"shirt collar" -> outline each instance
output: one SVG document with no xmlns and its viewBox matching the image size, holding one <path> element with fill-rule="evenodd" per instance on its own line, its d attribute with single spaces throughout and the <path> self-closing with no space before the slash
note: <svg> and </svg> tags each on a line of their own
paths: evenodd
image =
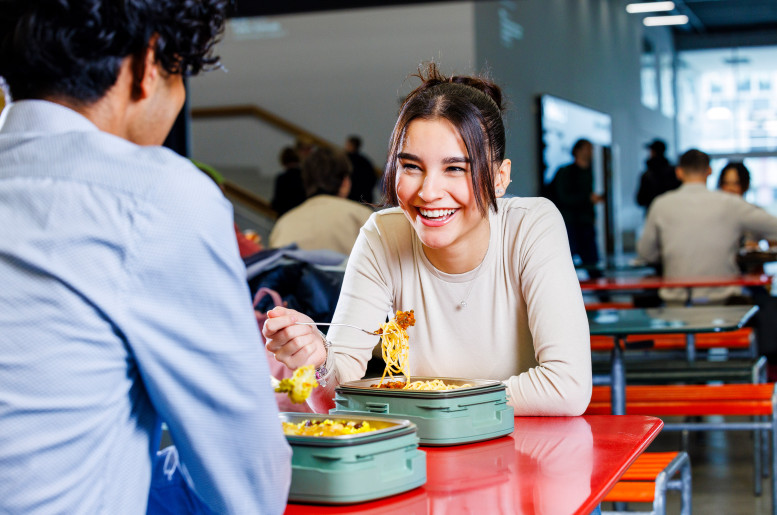
<svg viewBox="0 0 777 515">
<path fill-rule="evenodd" d="M 86 117 L 67 107 L 51 102 L 43 100 L 23 100 L 10 103 L 5 108 L 0 116 L 0 132 L 54 132 L 52 133 L 99 131 L 98 127 Z"/>
</svg>

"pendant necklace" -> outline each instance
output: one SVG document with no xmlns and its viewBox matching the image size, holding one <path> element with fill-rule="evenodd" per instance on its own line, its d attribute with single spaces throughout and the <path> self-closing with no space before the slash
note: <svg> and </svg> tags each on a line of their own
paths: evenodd
<svg viewBox="0 0 777 515">
<path fill-rule="evenodd" d="M 481 273 L 484 266 L 484 262 L 481 262 L 478 266 L 474 276 L 469 282 L 466 292 L 464 296 L 457 304 L 456 309 L 459 310 L 466 309 L 468 305 L 467 302 L 470 295 L 474 287 L 476 280 Z M 431 263 L 429 263 L 434 274 L 440 280 L 445 283 L 449 283 L 449 281 L 446 281 L 440 274 L 435 266 Z"/>
</svg>

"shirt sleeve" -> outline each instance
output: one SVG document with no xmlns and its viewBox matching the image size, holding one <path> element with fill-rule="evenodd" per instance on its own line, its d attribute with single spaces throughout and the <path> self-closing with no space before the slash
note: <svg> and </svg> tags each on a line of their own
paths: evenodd
<svg viewBox="0 0 777 515">
<path fill-rule="evenodd" d="M 517 263 L 518 280 L 527 306 L 529 327 L 532 337 L 537 366 L 507 380 L 508 392 L 516 415 L 568 416 L 583 414 L 590 400 L 592 380 L 590 341 L 588 324 L 579 283 L 571 257 L 562 219 L 557 209 L 549 202 L 542 201 L 527 217 L 521 225 L 511 257 L 513 263 Z"/>
<path fill-rule="evenodd" d="M 648 210 L 646 221 L 643 228 L 643 232 L 637 243 L 637 252 L 640 258 L 649 263 L 657 263 L 661 260 L 661 256 L 659 238 L 659 230 L 657 222 L 658 212 L 658 206 L 655 201 Z"/>
<path fill-rule="evenodd" d="M 184 180 L 161 179 L 156 191 L 157 201 L 144 206 L 134 221 L 136 243 L 128 257 L 129 291 L 124 292 L 127 316 L 123 329 L 152 404 L 168 426 L 184 467 L 202 499 L 217 513 L 283 513 L 290 484 L 290 448 L 282 433 L 277 407 L 269 382 L 269 371 L 252 308 L 243 265 L 238 256 L 230 205 L 212 184 L 183 170 Z"/>
<path fill-rule="evenodd" d="M 754 233 L 757 238 L 763 238 L 771 240 L 777 239 L 777 218 L 769 213 L 764 209 L 758 206 L 751 204 L 739 197 L 734 197 L 736 210 L 740 211 L 741 215 L 739 218 L 742 220 L 742 233 L 748 231 Z"/>
</svg>

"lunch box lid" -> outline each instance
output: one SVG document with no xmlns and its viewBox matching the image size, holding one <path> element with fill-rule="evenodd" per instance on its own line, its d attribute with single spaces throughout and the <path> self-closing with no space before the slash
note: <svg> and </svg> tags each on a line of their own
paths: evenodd
<svg viewBox="0 0 777 515">
<path fill-rule="evenodd" d="M 464 397 L 503 390 L 507 387 L 500 381 L 495 380 L 418 376 L 411 376 L 410 381 L 430 381 L 438 379 L 447 384 L 457 385 L 470 384 L 471 386 L 449 390 L 419 390 L 378 388 L 370 386 L 381 381 L 380 377 L 363 379 L 344 383 L 337 386 L 334 391 L 345 394 L 349 393 L 385 397 L 392 397 L 430 399 L 444 399 Z M 405 376 L 396 376 L 392 378 L 385 378 L 384 381 L 406 381 Z"/>
<path fill-rule="evenodd" d="M 417 426 L 407 419 L 375 417 L 357 415 L 337 414 L 325 414 L 281 412 L 279 418 L 281 422 L 299 423 L 308 420 L 324 421 L 328 419 L 333 420 L 344 420 L 365 421 L 377 429 L 367 432 L 344 435 L 332 436 L 285 435 L 288 442 L 293 445 L 298 445 L 318 447 L 337 447 L 366 444 L 399 437 L 408 434 L 417 433 Z"/>
</svg>

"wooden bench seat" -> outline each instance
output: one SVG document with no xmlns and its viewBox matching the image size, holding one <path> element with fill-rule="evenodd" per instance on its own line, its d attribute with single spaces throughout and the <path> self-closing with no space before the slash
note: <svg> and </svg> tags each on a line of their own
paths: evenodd
<svg viewBox="0 0 777 515">
<path fill-rule="evenodd" d="M 664 514 L 666 510 L 666 490 L 677 490 L 681 492 L 681 515 L 691 515 L 691 478 L 690 461 L 686 452 L 678 452 L 647 452 L 640 455 L 624 474 L 619 481 L 605 497 L 603 501 L 615 503 L 616 510 L 623 503 L 653 503 L 653 509 L 652 514 Z M 618 513 L 625 513 L 624 510 L 602 512 L 611 514 Z M 681 474 L 679 479 L 672 479 L 677 473 Z"/>
</svg>

